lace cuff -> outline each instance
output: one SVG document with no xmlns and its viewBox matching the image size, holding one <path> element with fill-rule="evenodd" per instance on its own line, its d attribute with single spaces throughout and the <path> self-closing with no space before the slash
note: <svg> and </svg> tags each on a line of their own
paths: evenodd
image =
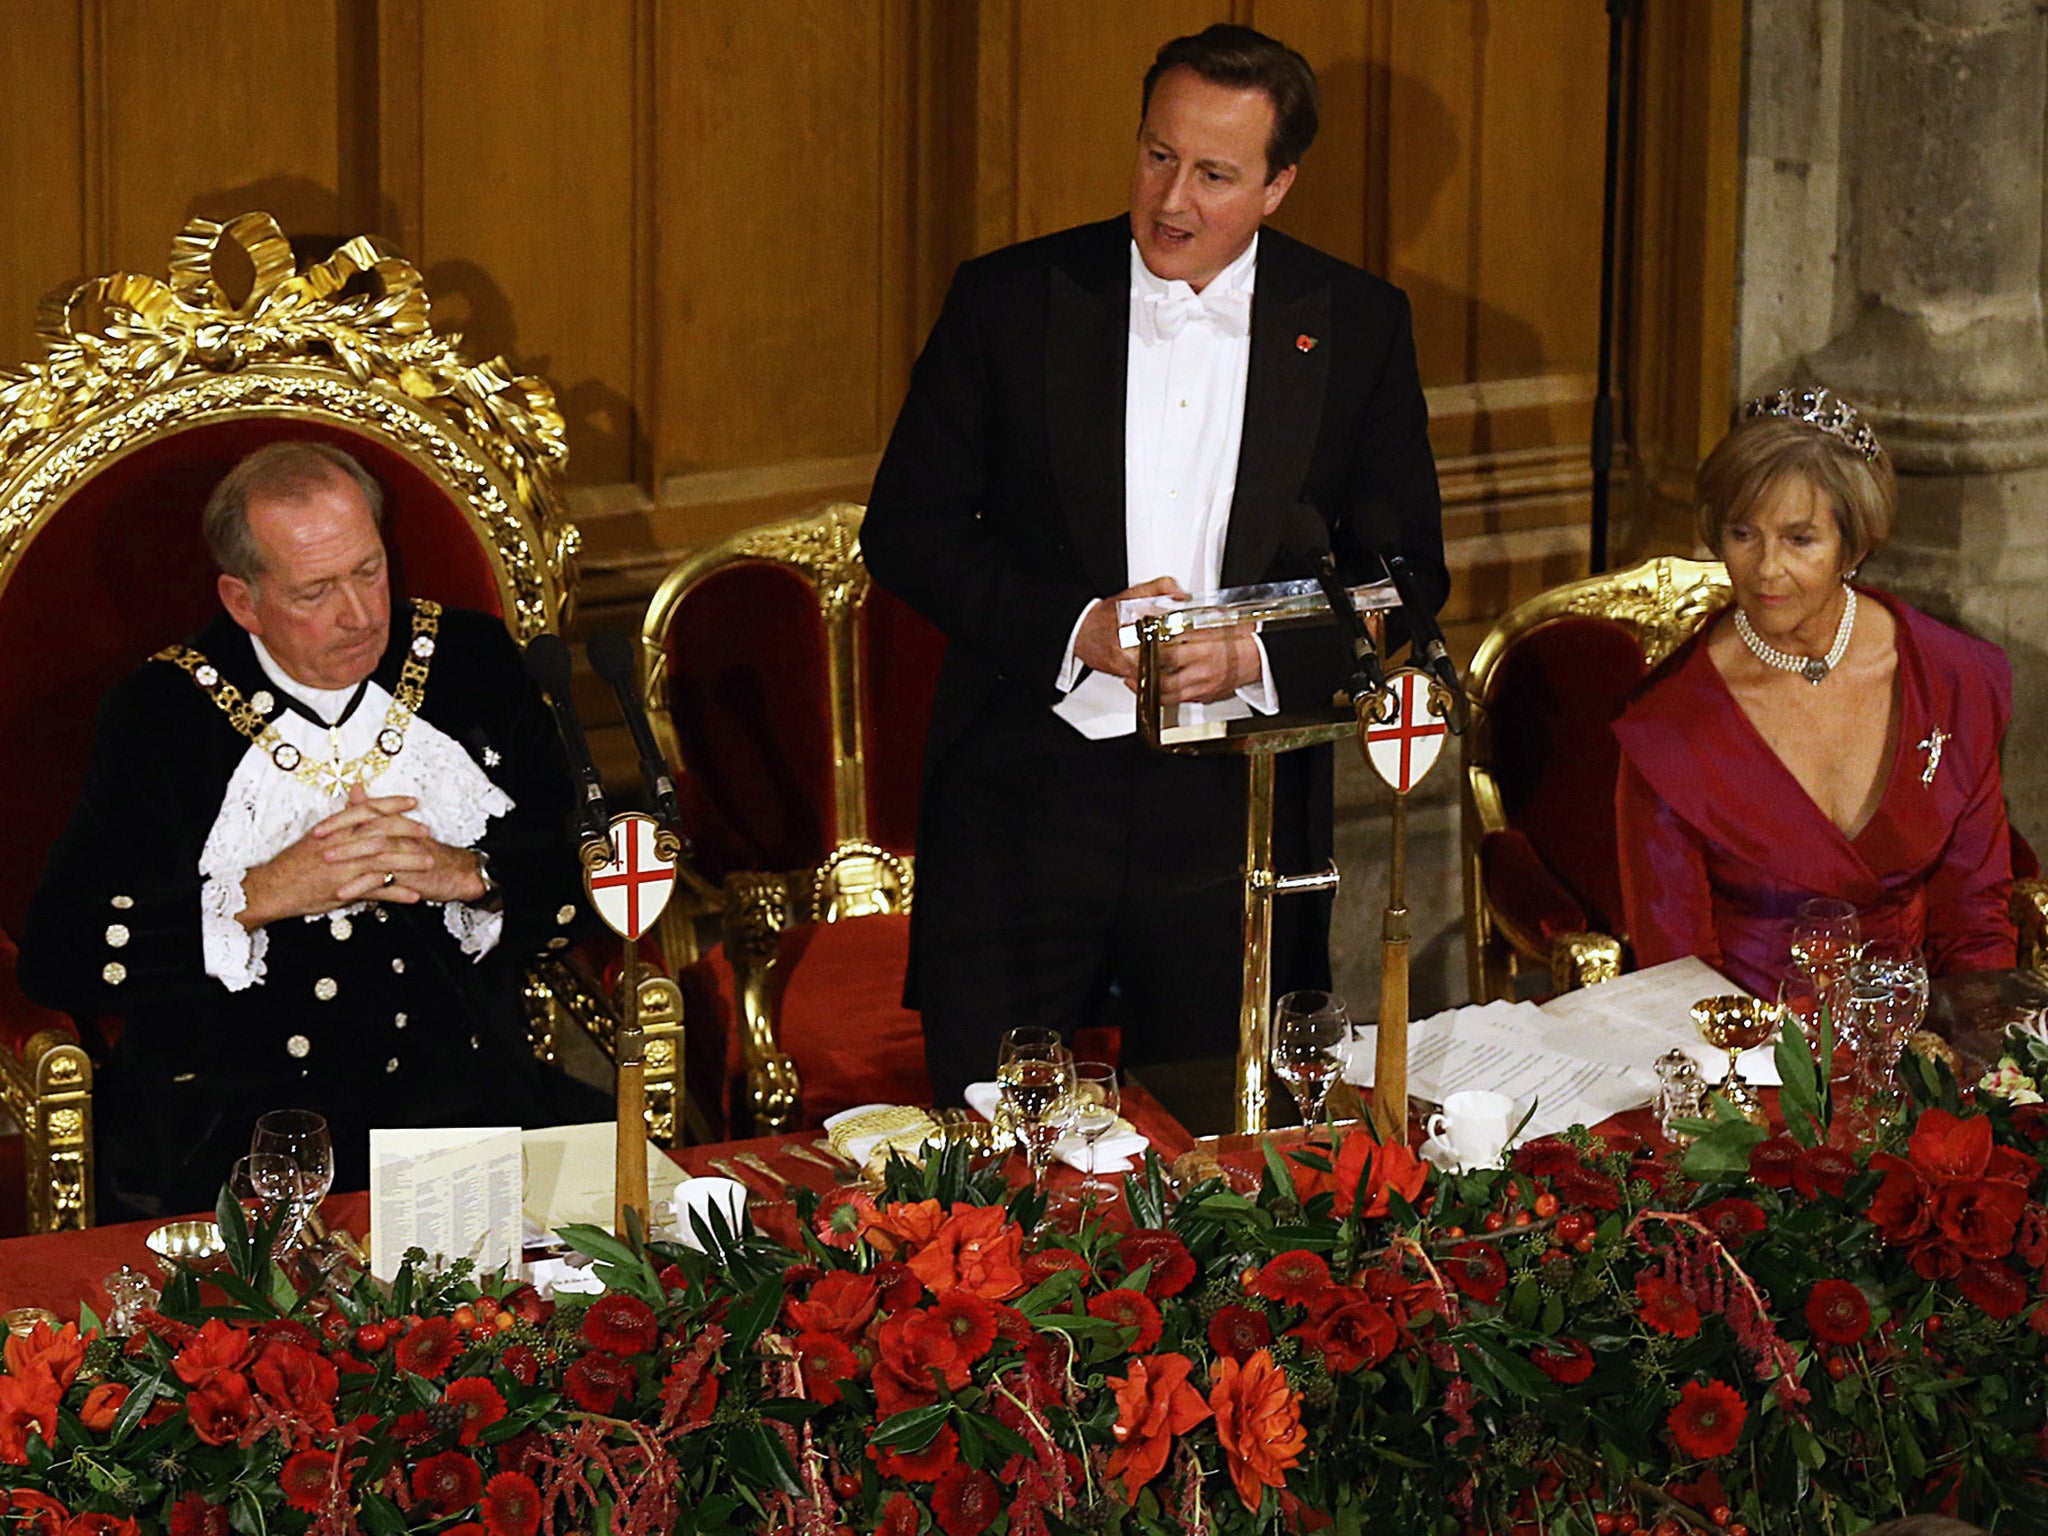
<svg viewBox="0 0 2048 1536">
<path fill-rule="evenodd" d="M 496 945 L 503 931 L 504 911 L 483 911 L 460 902 L 448 902 L 443 907 L 444 926 L 458 942 L 463 952 L 478 961 Z"/>
<path fill-rule="evenodd" d="M 237 917 L 247 904 L 242 884 L 246 869 L 206 877 L 201 886 L 200 909 L 204 971 L 235 993 L 261 983 L 265 979 L 268 935 L 264 929 L 248 931 Z"/>
</svg>

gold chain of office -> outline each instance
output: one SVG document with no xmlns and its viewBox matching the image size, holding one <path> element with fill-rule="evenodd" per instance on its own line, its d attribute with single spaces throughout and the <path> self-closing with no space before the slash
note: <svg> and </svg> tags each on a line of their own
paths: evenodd
<svg viewBox="0 0 2048 1536">
<path fill-rule="evenodd" d="M 399 680 L 372 748 L 345 763 L 316 761 L 282 737 L 273 724 L 200 651 L 185 645 L 170 645 L 151 657 L 180 667 L 227 717 L 231 726 L 262 750 L 279 769 L 322 791 L 343 790 L 376 777 L 403 748 L 408 728 L 422 700 L 436 644 L 441 607 L 436 601 L 414 600 L 411 635 Z"/>
</svg>

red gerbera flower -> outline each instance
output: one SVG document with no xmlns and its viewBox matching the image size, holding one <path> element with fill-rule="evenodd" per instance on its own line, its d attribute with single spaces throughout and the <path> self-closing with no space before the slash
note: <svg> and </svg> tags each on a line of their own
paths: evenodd
<svg viewBox="0 0 2048 1536">
<path fill-rule="evenodd" d="M 516 1471 L 503 1471 L 491 1478 L 484 1490 L 482 1502 L 483 1523 L 490 1536 L 535 1536 L 541 1517 L 539 1489 L 532 1479 Z"/>
<path fill-rule="evenodd" d="M 1560 1337 L 1537 1347 L 1531 1354 L 1532 1361 L 1550 1378 L 1564 1385 L 1576 1385 L 1588 1379 L 1594 1370 L 1595 1362 L 1590 1348 L 1577 1338 Z"/>
<path fill-rule="evenodd" d="M 920 1528 L 920 1512 L 916 1502 L 907 1494 L 898 1492 L 891 1495 L 883 1506 L 876 1536 L 915 1536 Z"/>
<path fill-rule="evenodd" d="M 944 1424 L 930 1444 L 920 1452 L 904 1452 L 878 1446 L 870 1441 L 867 1453 L 882 1477 L 895 1477 L 912 1482 L 931 1483 L 958 1463 L 958 1436 L 952 1424 Z"/>
<path fill-rule="evenodd" d="M 630 1397 L 636 1386 L 633 1370 L 627 1361 L 600 1351 L 593 1351 L 578 1358 L 564 1374 L 563 1385 L 565 1392 L 579 1407 L 594 1413 L 609 1414 L 621 1396 Z"/>
<path fill-rule="evenodd" d="M 1220 1356 L 1243 1362 L 1252 1354 L 1272 1342 L 1273 1334 L 1269 1321 L 1262 1312 L 1239 1304 L 1226 1304 L 1218 1309 L 1209 1324 L 1208 1337 L 1212 1349 Z"/>
<path fill-rule="evenodd" d="M 1823 1342 L 1846 1345 L 1859 1341 L 1868 1333 L 1872 1320 L 1870 1307 L 1863 1293 L 1856 1285 L 1842 1279 L 1824 1279 L 1813 1285 L 1805 1306 L 1805 1317 L 1814 1337 Z"/>
<path fill-rule="evenodd" d="M 1803 1199 L 1813 1200 L 1823 1193 L 1837 1199 L 1844 1195 L 1848 1182 L 1858 1172 L 1853 1158 L 1838 1148 L 1820 1146 L 1800 1151 L 1793 1169 L 1792 1186 Z"/>
<path fill-rule="evenodd" d="M 1036 1286 L 1058 1272 L 1074 1272 L 1085 1284 L 1092 1274 L 1091 1267 L 1083 1255 L 1071 1249 L 1049 1247 L 1027 1254 L 1022 1261 L 1021 1270 L 1027 1286 Z"/>
<path fill-rule="evenodd" d="M 475 1504 L 483 1492 L 483 1478 L 480 1468 L 472 1458 L 458 1451 L 446 1451 L 424 1459 L 414 1469 L 411 1486 L 415 1502 L 438 1516 L 453 1515 Z"/>
<path fill-rule="evenodd" d="M 1193 1258 L 1180 1238 L 1172 1232 L 1158 1229 L 1143 1229 L 1130 1234 L 1118 1244 L 1118 1253 L 1128 1275 L 1147 1264 L 1151 1265 L 1144 1287 L 1146 1295 L 1156 1300 L 1180 1294 L 1195 1278 L 1196 1268 Z"/>
<path fill-rule="evenodd" d="M 1507 1281 L 1509 1273 L 1506 1262 L 1494 1244 L 1468 1241 L 1453 1248 L 1443 1269 L 1456 1288 L 1479 1303 L 1491 1304 L 1497 1300 Z"/>
<path fill-rule="evenodd" d="M 618 1292 L 608 1292 L 594 1302 L 583 1317 L 581 1335 L 593 1348 L 621 1357 L 653 1351 L 659 1337 L 658 1321 L 652 1308 L 636 1297 Z"/>
<path fill-rule="evenodd" d="M 503 1397 L 490 1382 L 480 1377 L 463 1377 L 450 1384 L 444 1393 L 444 1402 L 462 1409 L 463 1416 L 458 1429 L 458 1443 L 463 1446 L 474 1445 L 481 1431 L 505 1417 L 507 1408 Z"/>
<path fill-rule="evenodd" d="M 1667 1417 L 1667 1429 L 1674 1443 L 1686 1455 L 1700 1460 L 1726 1456 L 1736 1448 L 1747 1410 L 1736 1389 L 1718 1380 L 1686 1383 L 1681 1389 L 1680 1400 Z"/>
<path fill-rule="evenodd" d="M 332 1488 L 335 1458 L 331 1452 L 314 1449 L 298 1451 L 284 1461 L 279 1473 L 279 1485 L 290 1507 L 306 1513 L 317 1513 L 324 1505 Z"/>
<path fill-rule="evenodd" d="M 933 1512 L 941 1529 L 949 1536 L 979 1536 L 992 1523 L 1002 1506 L 1002 1495 L 993 1477 L 978 1468 L 956 1465 L 939 1479 L 932 1497 Z"/>
<path fill-rule="evenodd" d="M 1958 1277 L 1958 1287 L 1964 1296 L 1995 1320 L 2014 1317 L 2026 1305 L 2027 1289 L 2024 1280 L 2002 1261 L 1970 1264 Z"/>
<path fill-rule="evenodd" d="M 1715 1201 L 1691 1213 L 1704 1224 L 1726 1248 L 1736 1249 L 1765 1227 L 1766 1219 L 1760 1207 L 1748 1199 L 1733 1197 Z"/>
<path fill-rule="evenodd" d="M 1800 1152 L 1798 1145 L 1789 1135 L 1781 1133 L 1760 1143 L 1752 1149 L 1749 1162 L 1750 1175 L 1753 1181 L 1766 1187 L 1781 1189 L 1791 1187 Z"/>
<path fill-rule="evenodd" d="M 980 1359 L 993 1344 L 997 1335 L 997 1318 L 994 1304 L 969 1292 L 953 1291 L 941 1296 L 931 1309 L 931 1314 L 951 1332 L 961 1356 L 970 1362 Z"/>
<path fill-rule="evenodd" d="M 1638 1276 L 1636 1287 L 1639 1315 L 1646 1325 L 1659 1332 L 1679 1338 L 1691 1338 L 1699 1332 L 1701 1324 L 1700 1314 L 1692 1301 L 1671 1281 L 1661 1276 L 1645 1273 Z"/>
<path fill-rule="evenodd" d="M 840 1383 L 854 1378 L 858 1372 L 858 1364 L 850 1347 L 838 1336 L 826 1333 L 808 1332 L 797 1336 L 794 1345 L 802 1377 L 804 1397 L 820 1404 L 832 1404 L 841 1401 Z"/>
<path fill-rule="evenodd" d="M 1245 1286 L 1248 1291 L 1265 1299 L 1302 1305 L 1332 1282 L 1328 1265 L 1322 1257 L 1307 1250 L 1296 1249 L 1283 1252 L 1267 1262 Z"/>
<path fill-rule="evenodd" d="M 417 1324 L 400 1339 L 393 1352 L 397 1369 L 436 1379 L 445 1374 L 461 1353 L 461 1344 L 456 1324 L 448 1317 L 430 1317 Z"/>
<path fill-rule="evenodd" d="M 170 1536 L 229 1536 L 230 1524 L 226 1507 L 210 1502 L 197 1492 L 188 1492 L 180 1497 L 172 1508 L 169 1526 Z"/>
<path fill-rule="evenodd" d="M 1128 1347 L 1132 1353 L 1144 1354 L 1157 1343 L 1164 1331 L 1160 1311 L 1144 1293 L 1126 1289 L 1118 1289 L 1099 1294 L 1087 1301 L 1087 1311 L 1092 1316 L 1109 1320 L 1118 1326 L 1136 1328 L 1136 1338 Z"/>
</svg>

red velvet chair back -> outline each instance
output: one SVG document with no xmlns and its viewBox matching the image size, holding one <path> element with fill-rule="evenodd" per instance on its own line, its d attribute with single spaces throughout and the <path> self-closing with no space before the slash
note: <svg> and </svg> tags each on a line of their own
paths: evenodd
<svg viewBox="0 0 2048 1536">
<path fill-rule="evenodd" d="M 343 426 L 279 417 L 249 417 L 202 423 L 154 441 L 108 464 L 74 488 L 35 530 L 0 593 L 0 727 L 0 925 L 17 935 L 49 850 L 77 798 L 90 748 L 98 699 L 107 688 L 161 646 L 194 634 L 217 612 L 213 569 L 201 536 L 200 514 L 213 486 L 245 453 L 284 436 L 331 442 L 355 455 L 386 489 L 385 530 L 397 591 L 431 596 L 451 605 L 503 612 L 498 581 L 467 515 L 446 490 L 395 448 Z"/>
<path fill-rule="evenodd" d="M 1494 773 L 1508 825 L 1524 834 L 1548 867 L 1584 907 L 1596 930 L 1620 933 L 1621 907 L 1613 802 L 1620 757 L 1609 727 L 1647 671 L 1641 646 L 1629 629 L 1603 618 L 1567 614 L 1522 636 L 1492 674 L 1487 704 Z"/>
<path fill-rule="evenodd" d="M 846 842 L 865 841 L 906 856 L 914 849 L 923 744 L 945 642 L 929 623 L 866 579 L 856 548 L 859 508 L 833 507 L 818 516 L 749 532 L 695 557 L 673 573 L 651 604 L 642 639 L 658 663 L 650 705 L 684 774 L 680 792 L 692 824 L 696 870 L 714 883 L 732 872 L 814 869 Z"/>
</svg>

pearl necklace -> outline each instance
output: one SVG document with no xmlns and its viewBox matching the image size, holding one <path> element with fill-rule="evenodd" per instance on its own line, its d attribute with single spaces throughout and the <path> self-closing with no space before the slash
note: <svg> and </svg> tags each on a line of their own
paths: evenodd
<svg viewBox="0 0 2048 1536">
<path fill-rule="evenodd" d="M 1765 642 L 1752 626 L 1743 609 L 1738 604 L 1734 615 L 1737 632 L 1747 647 L 1760 661 L 1771 667 L 1799 674 L 1811 685 L 1819 685 L 1840 662 L 1845 654 L 1854 626 L 1857 609 L 1857 593 L 1845 584 L 1845 604 L 1831 647 L 1824 658 L 1799 656 L 1779 650 Z"/>
</svg>

